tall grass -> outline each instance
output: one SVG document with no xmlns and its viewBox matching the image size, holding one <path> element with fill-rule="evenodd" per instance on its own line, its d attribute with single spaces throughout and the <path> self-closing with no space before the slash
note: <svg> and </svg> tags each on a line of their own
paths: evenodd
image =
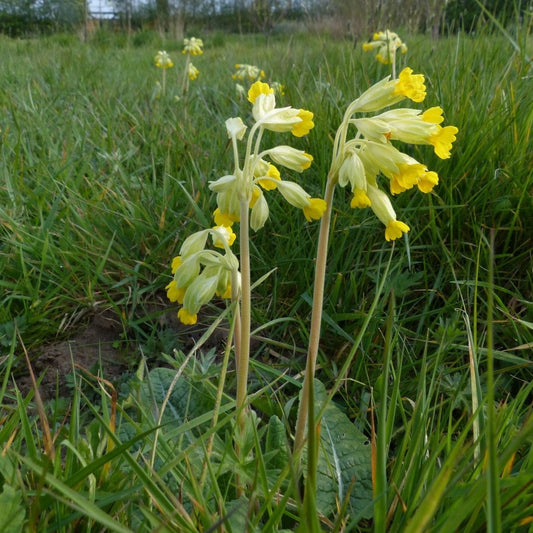
<svg viewBox="0 0 533 533">
<path fill-rule="evenodd" d="M 171 311 L 164 294 L 171 260 L 185 236 L 209 223 L 215 200 L 206 191 L 206 183 L 232 170 L 223 120 L 249 112 L 247 103 L 237 98 L 231 78 L 234 63 L 254 63 L 287 88 L 281 102 L 313 110 L 317 127 L 297 144 L 316 158 L 303 180 L 312 196 L 321 195 L 330 160 L 332 138 L 348 102 L 388 72 L 350 43 L 314 36 L 276 36 L 266 46 L 260 37 L 204 37 L 205 53 L 195 64 L 201 72 L 185 99 L 176 100 L 171 88 L 180 86 L 180 43 L 155 39 L 125 40 L 103 35 L 85 45 L 66 37 L 19 41 L 1 39 L 0 143 L 0 329 L 2 384 L 0 391 L 0 501 L 10 503 L 12 531 L 275 531 L 296 528 L 304 508 L 291 455 L 290 441 L 308 331 L 317 227 L 272 201 L 269 225 L 252 237 L 253 278 L 265 280 L 254 290 L 252 323 L 257 327 L 251 371 L 251 401 L 258 423 L 242 438 L 240 459 L 232 450 L 232 361 L 226 376 L 224 350 L 208 349 L 205 344 L 215 325 L 228 326 L 219 308 L 212 306 L 196 330 L 172 336 L 161 330 L 160 316 Z M 428 105 L 441 105 L 459 133 L 451 160 L 439 161 L 422 146 L 423 160 L 439 173 L 441 182 L 432 195 L 401 195 L 394 204 L 413 230 L 391 253 L 378 221 L 365 212 L 355 212 L 339 193 L 334 210 L 318 377 L 325 386 L 316 393 L 324 415 L 318 505 L 321 528 L 332 531 L 501 531 L 526 531 L 533 521 L 531 384 L 533 343 L 533 206 L 531 37 L 520 27 L 513 42 L 500 34 L 457 35 L 439 39 L 402 35 L 410 50 L 401 60 L 427 77 Z M 133 373 L 116 390 L 101 377 L 74 369 L 72 395 L 45 404 L 46 417 L 38 416 L 33 392 L 20 393 L 16 377 L 27 372 L 23 354 L 59 337 L 68 337 L 95 312 L 112 309 L 122 321 L 125 357 Z M 333 447 L 361 460 L 362 483 L 332 483 L 331 446 L 323 440 L 327 427 L 344 427 Z M 167 72 L 166 97 L 155 98 L 156 71 L 152 56 L 164 47 L 178 64 Z M 373 488 L 366 458 L 373 446 L 378 451 Z M 45 453 L 45 426 L 49 426 L 56 454 Z M 245 480 L 250 492 L 238 498 L 234 478 Z M 184 353 L 187 335 L 200 337 L 190 354 Z"/>
</svg>

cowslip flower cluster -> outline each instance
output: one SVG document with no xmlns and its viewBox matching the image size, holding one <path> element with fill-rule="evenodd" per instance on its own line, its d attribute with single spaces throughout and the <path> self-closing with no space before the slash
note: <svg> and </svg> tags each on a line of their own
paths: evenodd
<svg viewBox="0 0 533 533">
<path fill-rule="evenodd" d="M 236 237 L 231 228 L 224 226 L 218 226 L 213 228 L 200 231 L 191 235 L 183 242 L 178 256 L 173 258 L 171 268 L 173 279 L 166 287 L 168 299 L 172 302 L 176 302 L 182 305 L 178 312 L 178 318 L 183 324 L 191 325 L 197 323 L 197 315 L 201 307 L 206 304 L 216 295 L 222 298 L 232 298 L 232 287 L 236 295 L 239 289 L 238 260 L 230 248 Z M 220 249 L 224 253 L 206 248 L 210 235 L 213 246 Z"/>
<path fill-rule="evenodd" d="M 405 45 L 397 34 L 387 29 L 387 30 L 374 33 L 372 42 L 367 42 L 362 45 L 364 51 L 369 51 L 377 49 L 376 59 L 384 65 L 394 63 L 395 54 L 398 49 L 404 54 L 407 50 L 407 46 Z"/>
<path fill-rule="evenodd" d="M 193 55 L 194 56 L 203 54 L 203 41 L 199 38 L 192 37 L 190 38 L 184 38 L 184 47 L 182 51 L 183 54 Z"/>
<path fill-rule="evenodd" d="M 199 75 L 199 70 L 190 62 L 188 65 L 188 76 L 191 81 L 196 79 Z"/>
<path fill-rule="evenodd" d="M 390 199 L 378 184 L 378 175 L 386 179 L 391 194 L 396 195 L 417 186 L 422 193 L 430 193 L 439 180 L 436 172 L 428 170 L 427 166 L 397 149 L 391 141 L 433 146 L 435 154 L 442 159 L 448 158 L 458 129 L 454 126 L 441 126 L 444 111 L 439 107 L 432 107 L 424 111 L 408 108 L 391 109 L 371 117 L 354 118 L 357 113 L 374 113 L 408 98 L 417 103 L 425 100 L 426 92 L 423 74 L 414 74 L 408 66 L 400 74 L 398 79 L 385 78 L 371 87 L 349 105 L 335 139 L 333 159 L 331 171 L 340 186 L 350 185 L 353 195 L 350 207 L 357 208 L 370 207 L 379 220 L 385 225 L 385 239 L 389 241 L 399 238 L 411 228 L 405 223 L 398 220 Z M 349 125 L 355 126 L 357 133 L 353 139 L 347 139 Z"/>
<path fill-rule="evenodd" d="M 265 74 L 263 70 L 256 66 L 247 64 L 235 64 L 236 72 L 232 76 L 233 80 L 246 81 L 251 82 L 258 81 L 265 78 Z"/>
<path fill-rule="evenodd" d="M 154 59 L 156 67 L 164 69 L 167 69 L 173 67 L 174 65 L 169 55 L 166 51 L 162 50 L 164 51 L 158 51 Z"/>
<path fill-rule="evenodd" d="M 250 226 L 256 231 L 263 227 L 269 216 L 269 209 L 264 192 L 278 190 L 288 203 L 302 210 L 304 215 L 308 221 L 319 219 L 326 209 L 325 200 L 318 198 L 313 198 L 298 184 L 281 178 L 281 174 L 275 164 L 297 172 L 302 172 L 310 166 L 313 159 L 310 154 L 287 145 L 281 145 L 261 150 L 261 139 L 265 130 L 282 133 L 290 132 L 297 137 L 305 136 L 314 126 L 312 112 L 291 107 L 276 107 L 275 92 L 268 84 L 258 81 L 249 88 L 248 99 L 253 106 L 252 114 L 255 121 L 248 135 L 242 168 L 239 159 L 238 142 L 243 140 L 246 134 L 247 127 L 239 116 L 226 120 L 227 133 L 232 142 L 235 164 L 233 173 L 210 182 L 209 188 L 217 194 L 217 208 L 214 215 L 216 225 L 229 225 L 240 220 L 241 202 L 245 202 L 250 208 Z"/>
</svg>

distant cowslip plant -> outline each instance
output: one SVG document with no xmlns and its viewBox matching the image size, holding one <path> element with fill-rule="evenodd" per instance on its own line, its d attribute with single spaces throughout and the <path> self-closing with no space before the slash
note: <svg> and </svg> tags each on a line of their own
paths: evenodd
<svg viewBox="0 0 533 533">
<path fill-rule="evenodd" d="M 259 81 L 265 78 L 265 74 L 263 70 L 258 67 L 254 65 L 246 64 L 235 64 L 236 72 L 232 76 L 233 80 L 239 81 L 252 82 Z"/>
<path fill-rule="evenodd" d="M 407 47 L 405 43 L 403 43 L 398 34 L 387 29 L 388 30 L 375 32 L 371 41 L 363 43 L 363 50 L 368 51 L 377 50 L 376 59 L 381 63 L 387 65 L 391 65 L 394 71 L 395 67 L 396 52 L 399 50 L 402 53 L 406 53 Z M 395 72 L 393 71 L 393 77 L 395 77 Z"/>
<path fill-rule="evenodd" d="M 184 67 L 182 82 L 182 95 L 184 95 L 188 92 L 189 82 L 198 78 L 199 70 L 191 63 L 191 56 L 203 55 L 203 41 L 199 38 L 192 37 L 190 38 L 185 38 L 182 52 L 186 57 L 186 61 Z"/>
<path fill-rule="evenodd" d="M 164 94 L 166 89 L 166 70 L 174 66 L 174 64 L 167 52 L 163 50 L 164 51 L 158 51 L 154 59 L 156 67 L 162 69 L 162 78 L 161 89 L 157 92 Z"/>
</svg>

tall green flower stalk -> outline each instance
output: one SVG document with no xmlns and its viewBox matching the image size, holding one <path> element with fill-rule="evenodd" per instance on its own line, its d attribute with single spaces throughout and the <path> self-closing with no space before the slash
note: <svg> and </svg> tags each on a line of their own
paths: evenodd
<svg viewBox="0 0 533 533">
<path fill-rule="evenodd" d="M 301 209 L 308 220 L 319 219 L 327 205 L 322 199 L 312 198 L 299 184 L 281 179 L 281 175 L 275 163 L 300 173 L 311 165 L 312 157 L 303 151 L 284 145 L 266 149 L 261 148 L 262 137 L 265 130 L 277 132 L 291 132 L 298 137 L 306 135 L 314 125 L 312 112 L 291 107 L 277 108 L 273 89 L 268 84 L 258 81 L 252 85 L 248 93 L 248 101 L 253 104 L 252 113 L 255 121 L 247 135 L 245 152 L 241 162 L 238 143 L 246 138 L 247 127 L 239 116 L 226 120 L 226 128 L 233 147 L 234 166 L 233 173 L 210 183 L 210 189 L 217 193 L 217 208 L 214 214 L 216 224 L 230 226 L 239 221 L 240 263 L 241 282 L 240 289 L 240 317 L 239 330 L 236 336 L 237 371 L 237 386 L 236 399 L 239 427 L 243 429 L 245 420 L 250 349 L 251 309 L 251 275 L 249 245 L 249 229 L 257 231 L 263 227 L 269 216 L 269 210 L 264 191 L 278 190 L 290 204 Z"/>
<path fill-rule="evenodd" d="M 162 78 L 161 91 L 164 96 L 166 89 L 166 73 L 167 69 L 171 68 L 175 65 L 167 52 L 163 50 L 158 52 L 155 57 L 154 60 L 156 67 L 162 69 Z"/>
<path fill-rule="evenodd" d="M 436 154 L 442 158 L 450 157 L 450 151 L 458 129 L 453 126 L 441 126 L 443 110 L 439 107 L 433 107 L 423 112 L 409 108 L 392 109 L 373 116 L 356 117 L 361 113 L 374 113 L 408 98 L 417 103 L 424 101 L 426 93 L 423 74 L 416 74 L 409 68 L 405 68 L 400 74 L 398 79 L 385 78 L 371 87 L 349 105 L 334 138 L 332 160 L 326 183 L 325 196 L 327 207 L 321 221 L 318 241 L 310 335 L 305 373 L 295 432 L 294 451 L 299 454 L 306 439 L 306 425 L 310 441 L 315 435 L 315 425 L 313 405 L 313 383 L 319 346 L 331 214 L 335 187 L 350 185 L 353 195 L 350 207 L 361 209 L 369 207 L 385 227 L 385 239 L 392 242 L 410 230 L 407 224 L 397 219 L 394 209 L 387 193 L 382 190 L 380 182 L 385 181 L 392 195 L 398 194 L 412 188 L 416 185 L 421 192 L 429 193 L 438 182 L 438 175 L 410 156 L 398 150 L 391 142 L 396 140 L 412 144 L 425 144 L 433 146 Z M 349 132 L 353 127 L 355 134 L 349 139 Z"/>
</svg>

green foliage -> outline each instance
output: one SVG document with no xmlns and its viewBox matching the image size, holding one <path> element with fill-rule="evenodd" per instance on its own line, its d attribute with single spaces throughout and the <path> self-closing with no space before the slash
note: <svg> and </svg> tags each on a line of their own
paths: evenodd
<svg viewBox="0 0 533 533">
<path fill-rule="evenodd" d="M 345 508 L 347 513 L 353 518 L 370 518 L 372 514 L 372 503 L 373 499 L 372 490 L 370 441 L 354 424 L 340 408 L 333 403 L 326 403 L 327 397 L 325 387 L 316 380 L 315 393 L 316 408 L 319 413 L 324 408 L 320 423 L 320 436 L 316 502 L 318 511 L 327 516 L 333 514 L 337 508 Z"/>
<path fill-rule="evenodd" d="M 348 42 L 275 34 L 267 47 L 260 37 L 205 36 L 205 53 L 196 63 L 201 73 L 184 101 L 174 100 L 182 60 L 180 44 L 148 32 L 129 40 L 102 32 L 92 43 L 64 36 L 35 40 L 0 39 L 3 75 L 0 80 L 0 372 L 0 506 L 14 512 L 7 527 L 59 531 L 207 531 L 213 527 L 230 531 L 293 531 L 301 521 L 302 503 L 290 442 L 307 338 L 316 226 L 272 200 L 268 225 L 252 237 L 253 279 L 270 273 L 254 291 L 254 333 L 250 383 L 253 404 L 240 456 L 233 450 L 233 360 L 230 356 L 226 381 L 220 338 L 186 356 L 181 353 L 221 315 L 218 306 L 209 308 L 196 328 L 176 331 L 167 316 L 176 312 L 164 298 L 172 260 L 185 236 L 209 224 L 214 203 L 205 185 L 232 170 L 223 123 L 228 117 L 249 114 L 249 103 L 236 97 L 231 76 L 235 62 L 255 63 L 286 87 L 282 104 L 304 106 L 315 113 L 315 130 L 296 144 L 316 158 L 308 172 L 294 178 L 315 196 L 321 195 L 334 133 L 346 105 L 366 87 L 389 73 Z M 427 76 L 428 106 L 441 105 L 459 132 L 451 159 L 439 162 L 427 146 L 412 151 L 440 174 L 440 184 L 431 195 L 405 193 L 392 201 L 412 228 L 407 241 L 397 242 L 382 294 L 395 293 L 394 314 L 381 298 L 373 309 L 372 300 L 390 254 L 379 223 L 369 212 L 352 210 L 342 192 L 335 199 L 319 376 L 325 391 L 335 390 L 334 401 L 324 406 L 320 437 L 320 525 L 327 531 L 367 531 L 373 528 L 369 455 L 373 433 L 384 440 L 385 524 L 389 531 L 479 531 L 487 528 L 486 506 L 490 476 L 499 476 L 503 531 L 521 531 L 531 518 L 533 456 L 531 415 L 533 323 L 531 122 L 533 105 L 530 73 L 531 37 L 518 27 L 511 42 L 505 35 L 462 34 L 433 41 L 421 35 L 404 35 L 410 51 L 401 61 Z M 73 374 L 71 396 L 47 402 L 41 419 L 32 390 L 19 391 L 13 384 L 28 371 L 21 354 L 71 334 L 95 312 L 112 310 L 122 328 L 123 355 L 137 374 L 123 377 L 117 400 L 103 382 Z M 167 49 L 177 66 L 168 72 L 166 98 L 153 97 L 158 74 L 152 60 L 159 48 Z M 487 318 L 493 313 L 494 383 L 487 379 Z M 493 394 L 496 435 L 486 434 L 489 393 Z M 483 459 L 490 438 L 498 459 L 489 472 Z M 493 283 L 487 277 L 491 253 L 487 235 L 495 229 Z M 44 424 L 49 424 L 56 455 L 45 455 Z M 342 367 L 361 328 L 368 322 L 349 367 Z M 228 330 L 225 315 L 205 337 Z M 237 477 L 247 482 L 246 495 L 237 494 Z M 385 398 L 385 417 L 374 418 Z"/>
<path fill-rule="evenodd" d="M 2 509 L 2 514 L 0 517 L 0 527 L 3 532 L 8 533 L 18 533 L 23 531 L 23 526 L 25 518 L 25 510 L 22 504 L 21 492 L 10 485 L 6 484 L 0 494 L 0 506 Z M 0 458 L 2 463 L 7 464 L 8 460 L 3 457 Z"/>
<path fill-rule="evenodd" d="M 475 31 L 482 25 L 487 22 L 487 18 L 483 9 L 483 7 L 495 17 L 504 25 L 514 22 L 526 13 L 527 7 L 527 2 L 523 1 L 512 2 L 507 0 L 485 0 L 481 1 L 463 0 L 451 0 L 446 3 L 444 17 L 448 28 L 454 31 L 458 31 L 463 30 L 469 32 Z"/>
</svg>

